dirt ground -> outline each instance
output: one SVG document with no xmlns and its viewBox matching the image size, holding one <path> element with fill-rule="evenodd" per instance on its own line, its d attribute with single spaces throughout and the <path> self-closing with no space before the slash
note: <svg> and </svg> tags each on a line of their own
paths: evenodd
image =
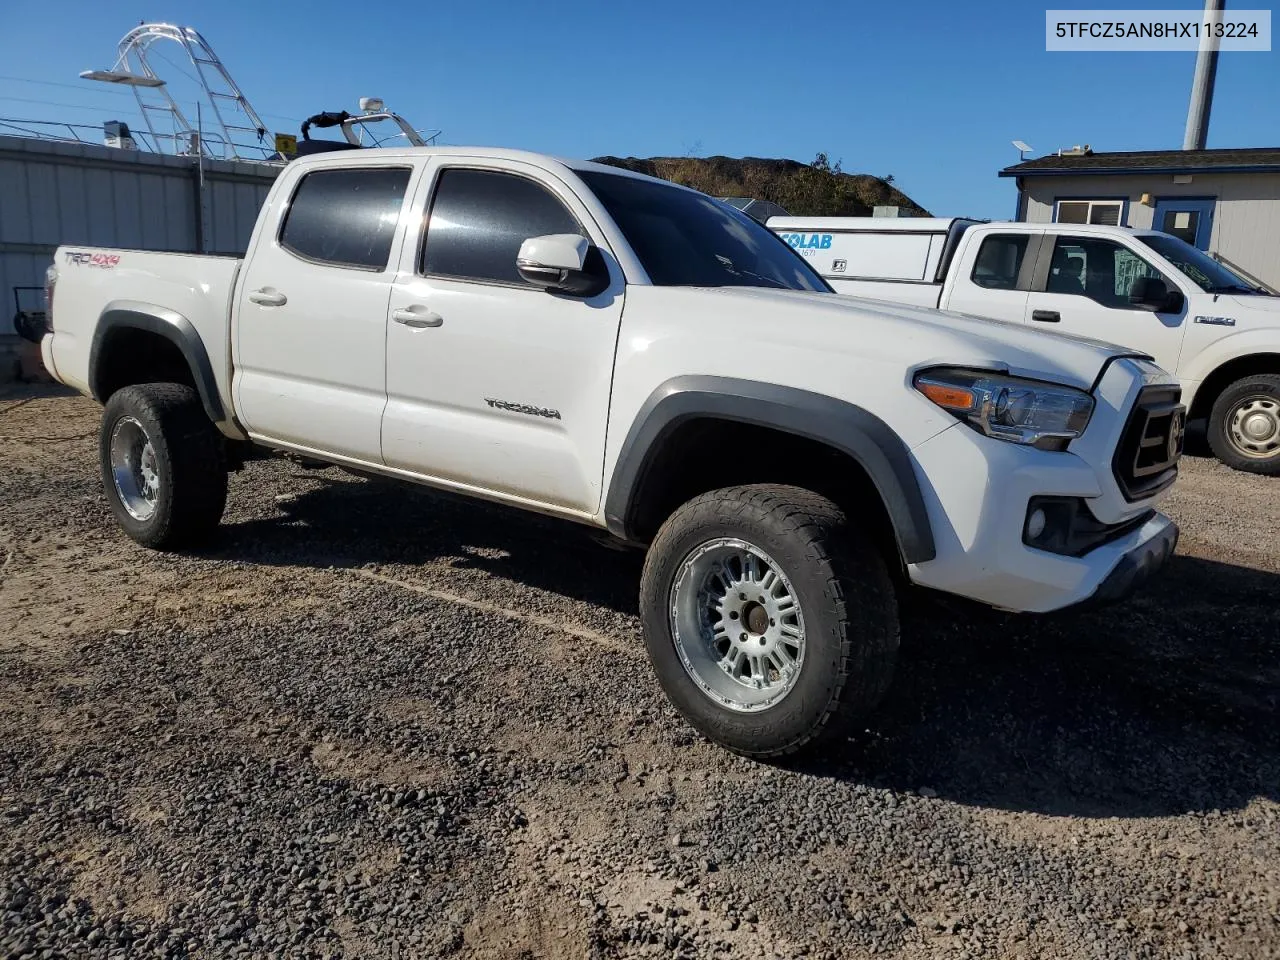
<svg viewBox="0 0 1280 960">
<path fill-rule="evenodd" d="M 655 688 L 639 641 L 635 604 L 639 556 L 605 549 L 576 527 L 282 461 L 256 462 L 234 477 L 221 539 L 198 555 L 161 555 L 137 548 L 115 528 L 101 494 L 96 463 L 97 404 L 47 388 L 0 392 L 0 956 L 482 957 L 1278 957 L 1280 946 L 1280 481 L 1236 474 L 1210 460 L 1188 457 L 1167 509 L 1183 529 L 1177 555 L 1161 579 L 1124 605 L 1087 613 L 1018 618 L 916 593 L 904 597 L 904 646 L 895 688 L 871 728 L 820 758 L 780 767 L 740 760 L 694 737 Z"/>
</svg>

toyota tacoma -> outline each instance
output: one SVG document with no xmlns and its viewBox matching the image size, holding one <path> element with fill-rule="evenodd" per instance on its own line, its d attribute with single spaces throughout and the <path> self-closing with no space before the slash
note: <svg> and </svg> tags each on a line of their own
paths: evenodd
<svg viewBox="0 0 1280 960">
<path fill-rule="evenodd" d="M 1010 610 L 1042 612 L 1122 596 L 1164 564 L 1176 545 L 1177 527 L 1154 508 L 1176 478 L 1184 418 L 1177 383 L 1139 352 L 990 321 L 840 296 L 785 243 L 750 218 L 693 190 L 596 164 L 504 150 L 406 147 L 321 155 L 291 162 L 273 185 L 243 259 L 64 246 L 49 273 L 50 319 L 42 356 L 56 379 L 104 403 L 99 455 L 105 494 L 124 533 L 152 549 L 188 548 L 213 534 L 225 507 L 228 473 L 258 451 L 283 453 L 513 505 L 588 525 L 647 550 L 639 591 L 644 640 L 661 686 L 687 720 L 710 739 L 746 755 L 779 756 L 812 745 L 870 711 L 887 691 L 899 646 L 898 596 L 912 583 Z"/>
</svg>

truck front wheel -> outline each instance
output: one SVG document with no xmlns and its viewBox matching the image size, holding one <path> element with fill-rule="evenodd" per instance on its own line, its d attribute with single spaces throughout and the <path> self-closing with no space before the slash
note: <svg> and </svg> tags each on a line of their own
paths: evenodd
<svg viewBox="0 0 1280 960">
<path fill-rule="evenodd" d="M 641 611 L 646 645 L 662 688 L 688 722 L 713 741 L 743 755 L 765 758 L 793 753 L 839 731 L 874 708 L 888 689 L 900 640 L 896 596 L 884 561 L 833 502 L 800 487 L 752 485 L 713 490 L 682 505 L 664 524 L 648 551 L 641 583 Z"/>
<path fill-rule="evenodd" d="M 1214 454 L 1224 463 L 1238 470 L 1267 475 L 1280 475 L 1280 374 L 1258 374 L 1240 379 L 1225 389 L 1214 402 L 1208 425 L 1208 440 Z"/>
<path fill-rule="evenodd" d="M 100 459 L 104 490 L 113 513 L 123 530 L 138 543 L 156 549 L 174 549 L 195 545 L 207 537 L 221 520 L 227 493 L 227 475 L 221 438 L 206 415 L 196 391 L 182 384 L 152 383 L 121 388 L 106 403 L 100 434 Z"/>
</svg>

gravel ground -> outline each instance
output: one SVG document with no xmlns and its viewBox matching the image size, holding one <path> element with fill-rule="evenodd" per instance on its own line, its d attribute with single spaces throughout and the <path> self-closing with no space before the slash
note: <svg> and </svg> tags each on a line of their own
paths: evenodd
<svg viewBox="0 0 1280 960">
<path fill-rule="evenodd" d="M 1189 457 L 1169 506 L 1184 535 L 1168 574 L 1128 604 L 1100 612 L 1039 618 L 1006 616 L 927 596 L 907 596 L 902 669 L 876 726 L 803 766 L 771 766 L 738 759 L 695 738 L 660 696 L 642 653 L 635 608 L 639 556 L 604 549 L 576 527 L 275 460 L 235 474 L 222 539 L 201 555 L 158 555 L 133 546 L 112 524 L 95 475 L 96 404 L 50 391 L 0 395 L 0 957 L 859 957 L 1280 957 L 1280 542 L 1280 484 Z"/>
</svg>

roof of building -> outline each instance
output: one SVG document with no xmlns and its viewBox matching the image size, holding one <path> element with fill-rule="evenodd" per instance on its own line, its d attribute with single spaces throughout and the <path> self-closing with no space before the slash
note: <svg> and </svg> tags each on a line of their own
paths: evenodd
<svg viewBox="0 0 1280 960">
<path fill-rule="evenodd" d="M 1280 147 L 1260 148 L 1107 152 L 1094 152 L 1066 155 L 1052 155 L 1024 161 L 1001 170 L 999 175 L 1003 177 L 1058 175 L 1103 174 L 1191 173 L 1200 172 L 1280 172 Z"/>
</svg>

